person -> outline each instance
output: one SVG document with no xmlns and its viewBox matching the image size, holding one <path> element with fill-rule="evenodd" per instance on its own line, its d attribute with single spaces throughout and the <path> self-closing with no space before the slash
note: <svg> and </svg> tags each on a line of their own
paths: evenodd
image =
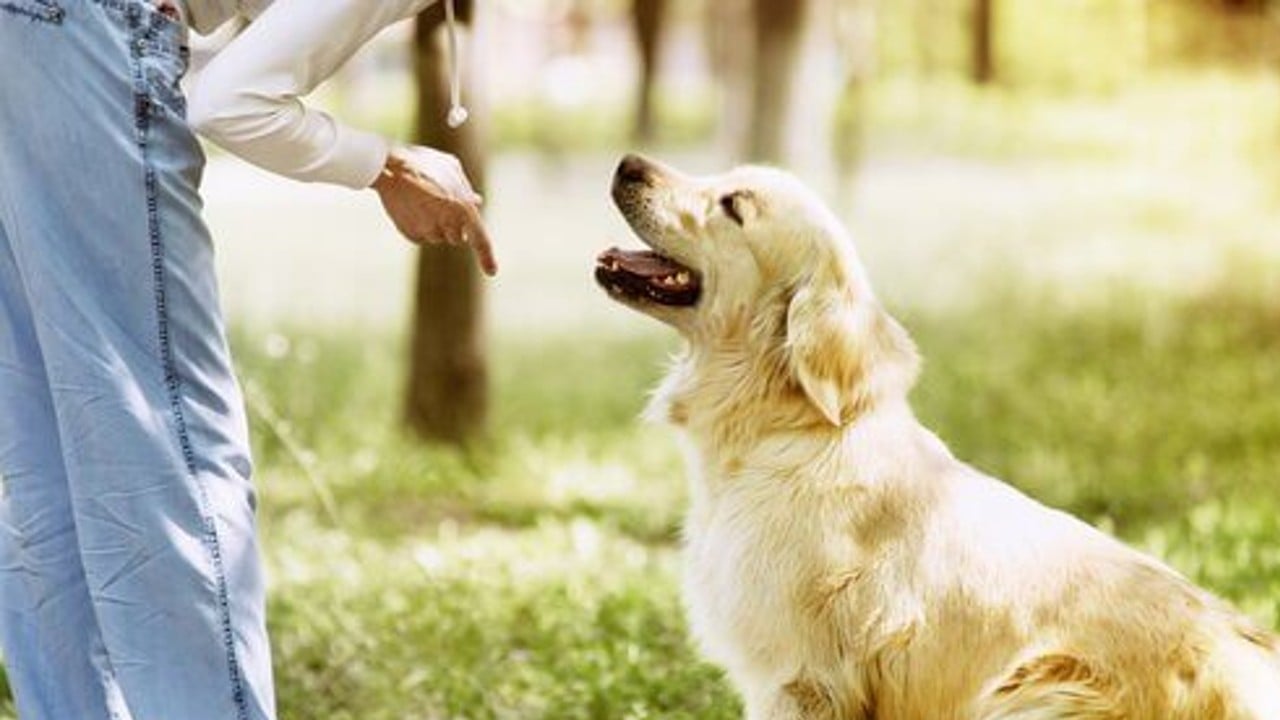
<svg viewBox="0 0 1280 720">
<path fill-rule="evenodd" d="M 302 98 L 381 28 L 425 9 L 430 0 L 0 0 L 0 344 L 0 646 L 21 720 L 265 720 L 276 717 L 246 420 L 220 314 L 211 240 L 201 216 L 199 185 L 204 159 L 192 127 L 254 163 L 296 179 L 375 189 L 392 221 L 411 241 L 469 243 L 489 274 L 497 271 L 475 194 L 455 158 L 426 148 L 398 146 L 302 105 Z M 255 19 L 209 65 L 187 101 L 179 85 L 187 64 L 186 32 L 208 33 L 242 12 Z"/>
</svg>

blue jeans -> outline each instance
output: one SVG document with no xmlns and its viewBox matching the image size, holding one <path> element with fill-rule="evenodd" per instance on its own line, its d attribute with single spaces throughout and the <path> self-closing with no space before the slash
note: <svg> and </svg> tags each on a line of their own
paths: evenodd
<svg viewBox="0 0 1280 720">
<path fill-rule="evenodd" d="M 267 720 L 275 715 L 244 408 L 228 352 L 214 276 L 213 251 L 197 192 L 205 159 L 185 120 L 179 79 L 186 69 L 185 29 L 142 0 L 0 0 L 0 643 L 22 720 Z"/>
</svg>

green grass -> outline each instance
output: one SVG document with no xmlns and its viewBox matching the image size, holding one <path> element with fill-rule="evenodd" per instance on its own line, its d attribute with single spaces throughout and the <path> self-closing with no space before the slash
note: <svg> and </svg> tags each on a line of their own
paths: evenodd
<svg viewBox="0 0 1280 720">
<path fill-rule="evenodd" d="M 397 407 L 398 354 L 395 342 L 375 343 L 352 337 L 310 338 L 316 349 L 308 362 L 262 350 L 262 343 L 242 338 L 239 351 L 257 412 L 264 537 L 275 573 L 272 609 L 284 716 L 340 718 L 730 718 L 737 706 L 715 670 L 698 662 L 686 638 L 675 586 L 675 535 L 682 491 L 675 452 L 659 432 L 637 428 L 634 416 L 668 342 L 654 336 L 609 338 L 572 353 L 572 337 L 498 348 L 497 403 L 493 435 L 468 453 L 418 447 L 401 436 L 388 410 Z M 323 513 L 316 482 L 336 500 L 337 519 Z M 292 418 L 283 429 L 275 414 Z"/>
<path fill-rule="evenodd" d="M 291 335 L 290 352 L 254 333 L 237 338 L 240 361 L 254 399 L 265 541 L 273 575 L 272 618 L 282 709 L 287 718 L 732 718 L 739 707 L 717 671 L 700 662 L 686 635 L 678 599 L 676 539 L 684 489 L 680 462 L 667 431 L 643 426 L 635 419 L 673 341 L 657 328 L 652 332 L 599 332 L 585 345 L 580 334 L 501 340 L 495 350 L 497 412 L 492 436 L 466 454 L 407 442 L 394 425 L 400 374 L 398 341 L 303 330 Z M 1242 270 L 1242 276 L 1188 297 L 1164 299 L 1118 287 L 1080 301 L 1007 283 L 947 310 L 909 308 L 903 314 L 929 360 L 915 402 L 921 415 L 960 456 L 1157 554 L 1274 627 L 1280 613 L 1280 385 L 1280 294 L 1266 276 Z M 333 494 L 339 517 L 324 514 L 315 483 Z M 283 431 L 274 415 L 290 418 Z"/>
</svg>

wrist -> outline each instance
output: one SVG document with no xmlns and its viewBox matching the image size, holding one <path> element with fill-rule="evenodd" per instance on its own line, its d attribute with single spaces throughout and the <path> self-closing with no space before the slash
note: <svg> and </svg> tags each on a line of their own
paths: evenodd
<svg viewBox="0 0 1280 720">
<path fill-rule="evenodd" d="M 376 191 L 381 192 L 397 179 L 404 176 L 408 167 L 404 158 L 399 156 L 394 148 L 388 150 L 381 170 L 375 178 L 370 187 Z"/>
</svg>

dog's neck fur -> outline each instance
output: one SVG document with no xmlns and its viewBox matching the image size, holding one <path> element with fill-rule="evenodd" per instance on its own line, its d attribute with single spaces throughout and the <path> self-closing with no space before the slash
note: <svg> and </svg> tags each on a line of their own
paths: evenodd
<svg viewBox="0 0 1280 720">
<path fill-rule="evenodd" d="M 647 414 L 649 418 L 669 422 L 685 431 L 696 447 L 706 480 L 732 478 L 745 455 L 773 439 L 803 434 L 819 456 L 837 452 L 855 426 L 881 411 L 901 410 L 911 418 L 907 397 L 917 375 L 919 360 L 907 334 L 875 302 L 870 303 L 866 346 L 859 348 L 859 371 L 852 385 L 844 389 L 847 404 L 838 426 L 829 421 L 805 393 L 797 379 L 786 342 L 786 303 L 780 300 L 766 305 L 776 311 L 757 315 L 744 308 L 719 313 L 698 336 L 690 338 L 690 344 L 656 392 Z"/>
</svg>

